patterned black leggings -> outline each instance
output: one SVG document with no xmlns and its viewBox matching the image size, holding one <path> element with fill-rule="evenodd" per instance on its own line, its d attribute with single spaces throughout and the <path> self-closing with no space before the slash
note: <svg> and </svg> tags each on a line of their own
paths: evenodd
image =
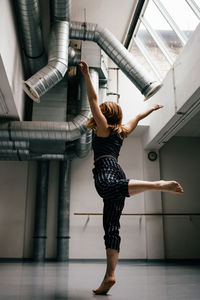
<svg viewBox="0 0 200 300">
<path fill-rule="evenodd" d="M 120 243 L 121 239 L 119 234 L 120 224 L 119 220 L 124 206 L 125 197 L 129 197 L 128 189 L 128 185 L 129 179 L 127 179 L 122 169 L 114 157 L 104 157 L 95 162 L 95 167 L 93 171 L 95 186 L 98 193 L 103 199 L 104 203 L 103 216 L 103 225 L 105 233 L 104 238 L 106 248 L 116 249 L 118 252 L 120 249 Z"/>
</svg>

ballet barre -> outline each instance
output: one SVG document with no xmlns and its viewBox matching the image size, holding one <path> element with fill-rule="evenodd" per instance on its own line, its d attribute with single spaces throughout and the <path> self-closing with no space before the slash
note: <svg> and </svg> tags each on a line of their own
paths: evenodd
<svg viewBox="0 0 200 300">
<path fill-rule="evenodd" d="M 123 213 L 120 215 L 125 216 L 144 216 L 142 215 L 149 216 L 153 216 L 157 215 L 162 216 L 174 216 L 172 215 L 177 216 L 199 216 L 200 214 L 200 213 Z M 81 216 L 85 215 L 90 216 L 103 215 L 103 213 L 95 213 L 87 212 L 89 213 L 83 212 L 79 213 L 74 213 L 74 215 Z"/>
</svg>

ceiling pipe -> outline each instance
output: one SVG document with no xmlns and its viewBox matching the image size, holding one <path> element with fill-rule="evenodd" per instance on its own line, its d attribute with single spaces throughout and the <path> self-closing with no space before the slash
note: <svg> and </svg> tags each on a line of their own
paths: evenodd
<svg viewBox="0 0 200 300">
<path fill-rule="evenodd" d="M 69 23 L 64 21 L 56 21 L 53 26 L 51 31 L 50 38 L 50 49 L 49 53 L 48 64 L 43 68 L 31 77 L 28 80 L 24 81 L 24 90 L 32 100 L 36 102 L 40 102 L 40 97 L 43 95 L 60 81 L 63 79 L 68 67 L 68 45 L 69 41 L 68 37 L 69 27 Z"/>
<path fill-rule="evenodd" d="M 0 124 L 0 138 L 5 141 L 48 141 L 56 142 L 57 141 L 63 141 L 68 142 L 73 141 L 81 137 L 85 133 L 87 129 L 85 124 L 90 116 L 90 110 L 82 110 L 79 115 L 75 117 L 72 121 L 66 122 L 43 122 L 38 121 L 34 122 L 24 121 L 18 122 L 20 121 L 5 122 L 4 124 Z"/>
<path fill-rule="evenodd" d="M 20 27 L 20 30 L 23 43 L 23 47 L 24 53 L 27 59 L 30 72 L 32 74 L 36 72 L 43 67 L 46 63 L 46 58 L 43 41 L 41 24 L 39 0 L 15 0 L 15 6 Z"/>
<path fill-rule="evenodd" d="M 92 136 L 92 132 L 91 130 L 87 130 L 86 133 L 81 136 L 75 143 L 75 151 L 76 155 L 80 158 L 86 157 L 90 151 L 91 150 Z M 81 105 L 82 109 L 90 109 L 89 103 L 86 90 L 85 80 L 84 76 L 81 76 L 81 100 L 82 104 Z M 90 68 L 89 71 L 92 83 L 93 83 L 93 86 L 97 95 L 99 95 L 99 74 L 94 68 Z"/>
<path fill-rule="evenodd" d="M 108 29 L 99 27 L 97 24 L 90 23 L 74 22 L 70 22 L 70 39 L 87 40 L 96 42 L 113 61 L 135 85 L 145 97 L 147 99 L 154 95 L 162 86 L 159 82 L 153 81 L 149 78 L 149 76 L 141 67 L 130 53 L 114 36 Z"/>
<path fill-rule="evenodd" d="M 85 86 L 85 81 L 84 76 L 81 75 L 81 102 L 80 113 L 72 121 L 66 122 L 23 122 L 16 121 L 0 123 L 0 144 L 4 145 L 4 149 L 0 150 L 0 160 L 66 160 L 78 157 L 82 158 L 87 156 L 91 149 L 92 132 L 87 129 L 85 124 L 91 114 Z M 49 141 L 53 143 L 66 142 L 71 142 L 75 141 L 75 143 L 67 145 L 64 153 L 49 154 L 33 153 L 29 148 L 30 142 L 41 142 Z M 99 78 L 98 73 L 95 69 L 90 69 L 90 73 L 91 79 L 97 94 L 98 94 L 99 84 Z"/>
<path fill-rule="evenodd" d="M 71 66 L 77 66 L 79 63 L 81 59 L 81 53 L 80 49 L 77 49 L 70 47 L 68 49 L 68 65 Z"/>
<path fill-rule="evenodd" d="M 52 9 L 53 21 L 57 20 L 61 20 L 69 22 L 70 21 L 71 11 L 71 0 L 54 0 L 50 3 L 52 4 Z"/>
<path fill-rule="evenodd" d="M 68 55 L 69 33 L 69 24 L 70 14 L 71 0 L 54 0 L 52 4 L 53 23 L 50 35 L 50 43 L 48 57 L 48 64 L 27 80 L 25 81 L 23 86 L 24 90 L 32 100 L 36 102 L 40 102 L 40 97 L 43 95 L 60 81 L 63 79 L 66 72 L 68 68 Z"/>
</svg>

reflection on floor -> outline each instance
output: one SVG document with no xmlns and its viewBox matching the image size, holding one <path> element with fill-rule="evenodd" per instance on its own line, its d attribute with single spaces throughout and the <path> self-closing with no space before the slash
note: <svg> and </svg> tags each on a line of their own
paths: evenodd
<svg viewBox="0 0 200 300">
<path fill-rule="evenodd" d="M 44 300 L 48 299 L 83 300 L 95 299 L 130 300 L 200 300 L 200 265 L 191 264 L 153 263 L 131 262 L 120 262 L 117 268 L 116 276 L 117 282 L 107 296 L 96 296 L 92 294 L 91 290 L 98 287 L 103 277 L 105 268 L 105 263 L 101 262 L 97 263 L 91 262 L 72 262 L 68 263 L 46 263 L 42 264 L 38 263 L 0 263 L 0 299 L 14 299 L 25 300 L 40 299 Z"/>
</svg>

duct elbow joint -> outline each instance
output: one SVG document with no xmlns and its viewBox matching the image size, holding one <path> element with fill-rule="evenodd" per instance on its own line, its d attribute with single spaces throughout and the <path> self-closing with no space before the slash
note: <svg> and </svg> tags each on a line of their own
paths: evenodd
<svg viewBox="0 0 200 300">
<path fill-rule="evenodd" d="M 150 83 L 148 87 L 147 87 L 143 93 L 145 97 L 144 101 L 145 99 L 145 101 L 152 97 L 155 94 L 159 91 L 162 86 L 163 85 L 159 82 L 153 82 L 151 83 Z"/>
<path fill-rule="evenodd" d="M 34 101 L 38 103 L 40 103 L 40 97 L 38 93 L 36 91 L 31 85 L 28 81 L 23 81 L 23 89 L 26 94 Z"/>
</svg>

